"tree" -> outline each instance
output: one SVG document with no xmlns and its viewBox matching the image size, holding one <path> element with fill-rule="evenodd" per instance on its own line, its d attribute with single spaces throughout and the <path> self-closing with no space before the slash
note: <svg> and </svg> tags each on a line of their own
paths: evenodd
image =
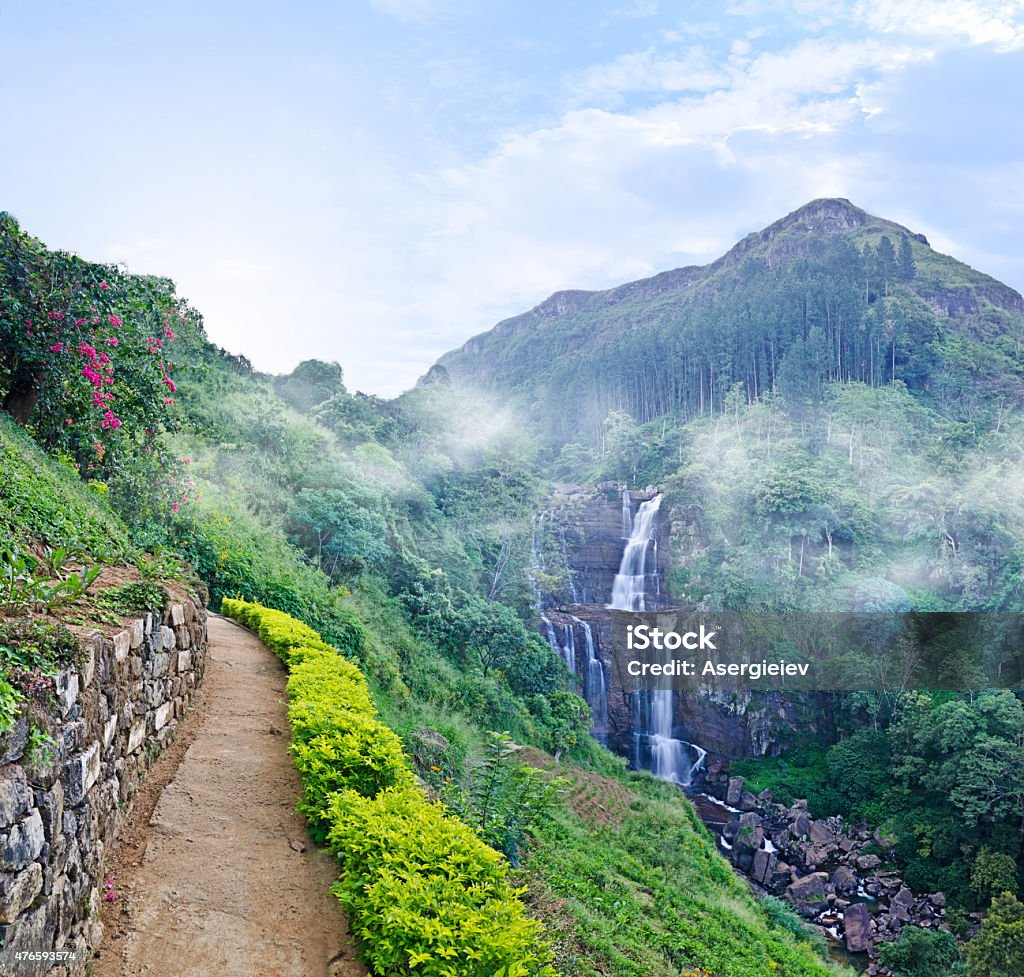
<svg viewBox="0 0 1024 977">
<path fill-rule="evenodd" d="M 877 273 L 880 279 L 886 287 L 886 294 L 888 291 L 887 285 L 898 278 L 898 267 L 897 256 L 891 240 L 887 235 L 881 235 L 876 253 Z"/>
<path fill-rule="evenodd" d="M 912 787 L 923 788 L 952 809 L 966 831 L 978 831 L 982 825 L 1009 824 L 1019 826 L 1024 815 L 1024 706 L 1010 691 L 1000 691 L 944 701 L 937 697 L 919 694 L 907 697 L 901 718 L 891 734 L 897 755 L 896 772 Z"/>
<path fill-rule="evenodd" d="M 955 939 L 950 933 L 943 931 L 930 931 L 917 926 L 908 926 L 903 929 L 899 941 L 882 945 L 881 961 L 897 977 L 945 977 L 962 971 L 957 966 L 961 958 Z"/>
<path fill-rule="evenodd" d="M 276 377 L 274 381 L 274 392 L 298 410 L 306 412 L 337 395 L 345 393 L 342 368 L 338 363 L 312 359 L 300 362 L 290 375 Z"/>
<path fill-rule="evenodd" d="M 1024 906 L 1011 892 L 1005 892 L 993 900 L 989 914 L 983 922 L 979 934 L 967 944 L 966 955 L 970 977 L 1019 977 L 1024 971 Z"/>
<path fill-rule="evenodd" d="M 1005 891 L 1016 891 L 1018 887 L 1018 870 L 1014 860 L 1008 853 L 993 851 L 985 846 L 977 855 L 971 868 L 970 879 L 970 887 L 980 899 L 987 901 Z"/>
<path fill-rule="evenodd" d="M 387 525 L 383 515 L 369 507 L 354 489 L 349 491 L 335 488 L 317 489 L 308 488 L 300 491 L 287 515 L 286 527 L 290 540 L 301 548 L 330 576 L 356 570 L 367 564 L 382 564 L 391 553 L 386 541 Z"/>
<path fill-rule="evenodd" d="M 901 281 L 911 281 L 915 277 L 916 271 L 916 267 L 909 239 L 906 235 L 901 235 L 897 260 L 898 266 L 898 276 Z"/>
</svg>

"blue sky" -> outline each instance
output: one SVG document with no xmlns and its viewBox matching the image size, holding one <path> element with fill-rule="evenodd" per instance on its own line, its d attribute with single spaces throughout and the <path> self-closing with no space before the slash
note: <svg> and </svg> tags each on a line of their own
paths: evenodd
<svg viewBox="0 0 1024 977">
<path fill-rule="evenodd" d="M 928 235 L 932 245 L 1024 290 L 1024 138 L 1019 93 L 1024 90 L 1024 3 L 995 0 L 888 0 L 698 3 L 625 0 L 556 2 L 461 0 L 359 0 L 281 3 L 162 0 L 0 0 L 0 41 L 6 66 L 0 88 L 2 208 L 52 246 L 171 277 L 204 314 L 210 338 L 271 372 L 288 371 L 302 358 L 338 359 L 350 388 L 392 396 L 411 385 L 441 353 L 562 288 L 599 288 L 718 256 L 739 238 L 818 196 L 837 195 Z"/>
</svg>

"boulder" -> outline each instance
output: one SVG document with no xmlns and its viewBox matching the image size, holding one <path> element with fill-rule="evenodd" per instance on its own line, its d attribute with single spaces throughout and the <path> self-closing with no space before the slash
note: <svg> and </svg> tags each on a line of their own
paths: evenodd
<svg viewBox="0 0 1024 977">
<path fill-rule="evenodd" d="M 740 798 L 739 805 L 740 809 L 745 812 L 754 811 L 758 805 L 757 799 L 754 794 L 748 791 L 743 791 Z"/>
<path fill-rule="evenodd" d="M 859 856 L 856 860 L 856 864 L 861 871 L 870 871 L 876 869 L 882 864 L 881 860 L 878 856 L 871 854 Z"/>
<path fill-rule="evenodd" d="M 912 892 L 907 886 L 903 885 L 893 898 L 894 904 L 901 904 L 908 907 L 913 905 L 915 900 Z"/>
<path fill-rule="evenodd" d="M 809 838 L 813 845 L 824 847 L 831 846 L 834 842 L 834 834 L 825 824 L 819 821 L 811 821 L 809 827 Z"/>
<path fill-rule="evenodd" d="M 763 848 L 754 853 L 751 873 L 751 877 L 760 884 L 767 885 L 775 870 L 777 862 L 777 857 L 774 852 L 769 852 Z"/>
<path fill-rule="evenodd" d="M 867 951 L 870 942 L 871 932 L 871 913 L 863 903 L 850 905 L 843 913 L 844 930 L 846 947 L 849 952 L 856 953 Z"/>
<path fill-rule="evenodd" d="M 856 893 L 858 886 L 858 879 L 854 872 L 847 866 L 840 866 L 832 875 L 831 881 L 838 893 L 845 894 Z"/>
<path fill-rule="evenodd" d="M 809 918 L 824 910 L 827 906 L 827 902 L 824 889 L 824 873 L 815 873 L 797 880 L 789 885 L 786 889 L 786 895 L 794 905 L 798 913 Z"/>
<path fill-rule="evenodd" d="M 939 909 L 945 908 L 946 904 L 946 898 L 943 892 L 936 892 L 927 897 L 931 905 Z"/>
<path fill-rule="evenodd" d="M 729 781 L 726 796 L 726 802 L 729 806 L 736 807 L 740 802 L 743 790 L 744 781 L 744 777 L 732 777 Z"/>
</svg>

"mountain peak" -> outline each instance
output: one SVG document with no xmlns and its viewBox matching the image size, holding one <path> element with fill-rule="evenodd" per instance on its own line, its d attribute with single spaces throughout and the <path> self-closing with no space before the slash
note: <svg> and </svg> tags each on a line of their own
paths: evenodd
<svg viewBox="0 0 1024 977">
<path fill-rule="evenodd" d="M 863 231 L 878 231 L 898 236 L 904 235 L 928 246 L 927 238 L 894 222 L 875 217 L 844 198 L 816 198 L 761 230 L 750 233 L 711 266 L 730 265 L 759 248 L 767 256 L 770 264 L 805 251 L 815 239 L 840 237 Z"/>
</svg>

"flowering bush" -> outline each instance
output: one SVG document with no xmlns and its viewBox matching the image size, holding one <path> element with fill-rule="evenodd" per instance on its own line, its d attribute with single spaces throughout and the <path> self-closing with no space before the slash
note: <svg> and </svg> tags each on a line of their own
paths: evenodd
<svg viewBox="0 0 1024 977">
<path fill-rule="evenodd" d="M 28 429 L 49 452 L 70 457 L 84 476 L 110 484 L 141 468 L 143 478 L 127 478 L 136 484 L 163 484 L 155 476 L 173 467 L 160 448 L 160 434 L 177 424 L 174 413 L 176 387 L 170 350 L 178 329 L 202 330 L 199 317 L 175 296 L 173 283 L 165 279 L 130 275 L 115 266 L 91 263 L 67 253 L 47 250 L 40 241 L 23 232 L 10 215 L 0 212 L 0 396 L 3 410 Z M 166 508 L 171 506 L 169 486 L 164 489 Z"/>
</svg>

